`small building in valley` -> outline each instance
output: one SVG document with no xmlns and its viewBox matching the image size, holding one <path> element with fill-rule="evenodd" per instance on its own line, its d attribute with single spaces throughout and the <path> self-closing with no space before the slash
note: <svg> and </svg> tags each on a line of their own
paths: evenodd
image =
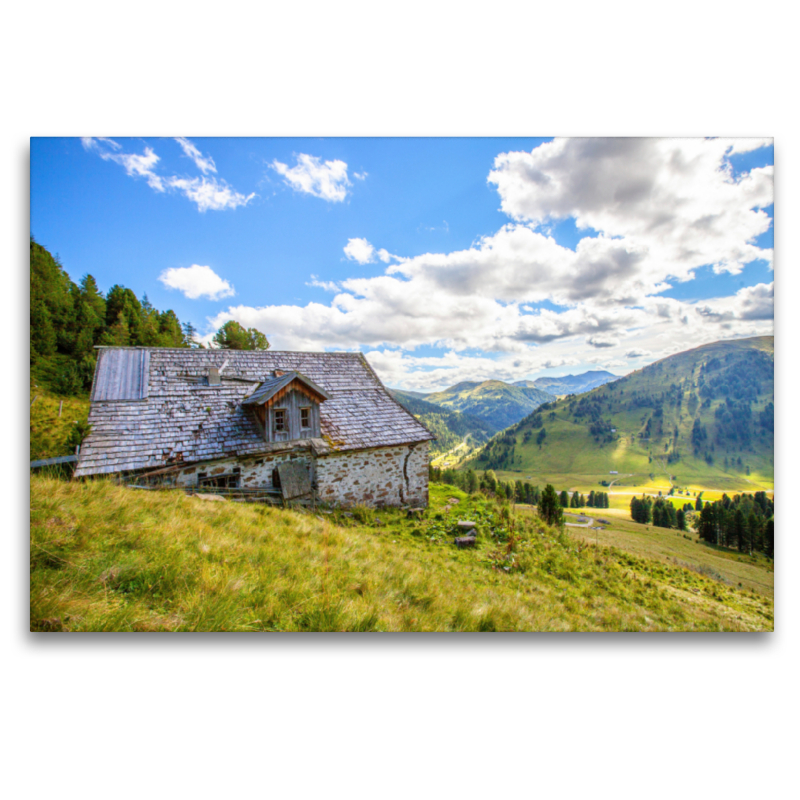
<svg viewBox="0 0 800 800">
<path fill-rule="evenodd" d="M 362 503 L 372 506 L 428 505 L 428 443 L 435 437 L 389 394 L 362 354 L 187 349 L 99 347 L 91 398 L 90 431 L 81 448 L 75 476 L 118 475 L 155 480 L 186 488 L 281 489 L 284 497 L 313 497 L 316 501 L 344 506 Z"/>
</svg>

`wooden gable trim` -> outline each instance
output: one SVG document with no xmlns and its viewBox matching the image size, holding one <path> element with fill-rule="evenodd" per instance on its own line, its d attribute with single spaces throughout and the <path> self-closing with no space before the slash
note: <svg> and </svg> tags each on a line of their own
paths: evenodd
<svg viewBox="0 0 800 800">
<path fill-rule="evenodd" d="M 321 403 L 325 399 L 312 389 L 304 384 L 298 379 L 294 379 L 288 384 L 273 395 L 264 405 L 266 407 L 271 407 L 279 403 L 289 392 L 293 390 L 298 392 L 309 398 L 312 402 Z"/>
</svg>

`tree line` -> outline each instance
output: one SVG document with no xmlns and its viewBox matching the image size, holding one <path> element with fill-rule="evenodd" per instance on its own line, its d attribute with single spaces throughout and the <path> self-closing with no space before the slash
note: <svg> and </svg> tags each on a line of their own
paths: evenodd
<svg viewBox="0 0 800 800">
<path fill-rule="evenodd" d="M 455 486 L 468 493 L 473 494 L 480 491 L 488 495 L 502 498 L 521 503 L 535 505 L 539 502 L 540 492 L 539 487 L 530 483 L 519 480 L 506 482 L 498 479 L 493 469 L 484 470 L 480 476 L 473 470 L 460 471 L 452 468 L 443 469 L 430 466 L 429 471 L 429 481 Z"/>
<path fill-rule="evenodd" d="M 203 347 L 197 340 L 198 332 L 190 322 L 181 323 L 173 310 L 159 311 L 149 301 L 146 294 L 139 300 L 131 289 L 115 283 L 104 296 L 92 275 L 86 273 L 76 285 L 65 270 L 58 256 L 54 256 L 30 236 L 30 363 L 32 376 L 58 394 L 77 395 L 91 389 L 96 361 L 96 346 Z M 213 346 L 225 349 L 266 350 L 269 344 L 264 334 L 253 328 L 246 329 L 234 321 L 229 321 L 214 335 Z"/>
<path fill-rule="evenodd" d="M 726 494 L 718 501 L 708 502 L 703 505 L 697 521 L 697 530 L 700 537 L 709 543 L 737 549 L 741 552 L 762 552 L 770 558 L 774 558 L 774 502 L 762 491 L 754 494 L 740 494 L 731 498 Z"/>
<path fill-rule="evenodd" d="M 590 491 L 588 497 L 575 490 L 571 495 L 564 489 L 559 496 L 559 500 L 563 508 L 582 508 L 586 507 L 601 508 L 609 508 L 609 503 L 608 494 L 600 491 Z"/>
<path fill-rule="evenodd" d="M 725 493 L 721 500 L 704 502 L 699 496 L 693 505 L 686 502 L 682 509 L 676 509 L 668 499 L 660 497 L 653 499 L 644 495 L 640 498 L 633 497 L 630 506 L 632 519 L 642 524 L 652 524 L 657 527 L 687 530 L 690 512 L 695 512 L 694 525 L 701 539 L 712 544 L 737 549 L 741 552 L 761 552 L 774 559 L 774 502 L 762 490 L 753 494 L 735 495 L 732 499 Z"/>
<path fill-rule="evenodd" d="M 660 497 L 655 500 L 643 494 L 642 498 L 633 497 L 630 506 L 632 520 L 644 524 L 652 524 L 657 527 L 675 528 L 684 532 L 687 528 L 686 506 L 681 509 L 676 509 L 670 500 Z M 702 500 L 697 501 L 702 504 Z"/>
<path fill-rule="evenodd" d="M 479 492 L 515 502 L 541 506 L 543 493 L 538 486 L 519 479 L 506 481 L 498 479 L 494 470 L 484 470 L 480 475 L 472 469 L 461 471 L 454 468 L 441 469 L 431 466 L 429 470 L 429 481 L 455 486 L 471 494 Z M 558 509 L 571 508 L 609 508 L 608 493 L 600 491 L 591 491 L 587 497 L 576 490 L 571 494 L 565 490 L 558 494 L 550 484 Z M 548 518 L 553 517 L 553 512 L 549 511 L 550 497 L 544 501 L 547 510 L 544 515 Z"/>
</svg>

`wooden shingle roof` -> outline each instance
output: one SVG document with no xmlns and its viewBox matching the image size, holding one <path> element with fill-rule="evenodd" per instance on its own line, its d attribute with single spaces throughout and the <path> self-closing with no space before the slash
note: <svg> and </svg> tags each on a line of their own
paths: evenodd
<svg viewBox="0 0 800 800">
<path fill-rule="evenodd" d="M 269 385 L 275 370 L 300 373 L 320 388 L 329 397 L 320 407 L 322 437 L 329 449 L 345 451 L 425 441 L 435 437 L 390 396 L 362 354 L 148 348 L 101 348 L 95 375 L 95 387 L 103 387 L 102 393 L 94 390 L 89 419 L 92 429 L 82 446 L 75 476 L 147 469 L 241 455 L 255 455 L 276 447 L 267 444 L 243 402 L 265 384 Z M 101 398 L 132 395 L 131 391 L 115 393 L 111 366 L 125 376 L 134 375 L 137 365 L 147 364 L 146 382 L 136 385 L 138 400 Z M 209 385 L 207 378 L 210 367 L 222 368 L 220 385 Z"/>
</svg>

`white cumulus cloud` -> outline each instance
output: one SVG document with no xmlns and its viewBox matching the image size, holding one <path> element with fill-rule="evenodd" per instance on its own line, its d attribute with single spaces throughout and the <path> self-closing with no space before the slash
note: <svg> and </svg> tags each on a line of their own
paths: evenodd
<svg viewBox="0 0 800 800">
<path fill-rule="evenodd" d="M 594 335 L 586 338 L 586 343 L 596 348 L 604 348 L 619 346 L 620 340 L 613 336 Z"/>
<path fill-rule="evenodd" d="M 323 161 L 318 157 L 302 153 L 296 156 L 296 165 L 290 168 L 287 164 L 274 160 L 270 166 L 283 177 L 286 184 L 296 191 L 309 194 L 331 202 L 342 202 L 346 197 L 351 184 L 348 178 L 348 164 L 340 160 Z"/>
<path fill-rule="evenodd" d="M 159 192 L 165 191 L 163 179 L 155 173 L 155 168 L 160 159 L 150 147 L 145 147 L 144 154 L 128 154 L 119 152 L 123 147 L 111 139 L 101 137 L 95 138 L 83 136 L 82 141 L 85 150 L 96 152 L 104 160 L 115 162 L 123 167 L 128 175 L 132 177 L 144 177 L 150 187 Z"/>
<path fill-rule="evenodd" d="M 740 289 L 735 295 L 728 297 L 715 299 L 697 304 L 695 308 L 696 313 L 705 319 L 719 322 L 772 320 L 774 316 L 774 283 L 757 285 Z"/>
<path fill-rule="evenodd" d="M 754 239 L 769 229 L 771 219 L 763 209 L 773 203 L 773 166 L 757 168 L 734 178 L 727 156 L 754 150 L 771 143 L 770 139 L 557 139 L 527 152 L 506 152 L 497 156 L 488 181 L 497 186 L 503 211 L 517 221 L 541 225 L 555 220 L 574 218 L 577 229 L 592 229 L 620 240 L 619 245 L 640 254 L 636 271 L 646 283 L 665 280 L 671 276 L 679 280 L 691 279 L 694 268 L 713 264 L 716 270 L 739 273 L 745 264 L 758 259 L 772 260 L 772 252 L 754 245 Z"/>
<path fill-rule="evenodd" d="M 189 140 L 184 137 L 176 137 L 175 141 L 180 145 L 186 155 L 193 160 L 198 169 L 204 174 L 209 172 L 216 173 L 217 171 L 215 163 L 211 156 L 203 156 L 197 147 Z"/>
<path fill-rule="evenodd" d="M 312 274 L 310 281 L 306 282 L 306 285 L 310 287 L 322 288 L 326 291 L 333 292 L 338 292 L 342 289 L 336 282 L 319 280 L 316 275 Z"/>
<path fill-rule="evenodd" d="M 196 205 L 199 211 L 232 209 L 246 205 L 256 194 L 245 195 L 236 191 L 222 179 L 207 176 L 191 178 L 159 175 L 155 170 L 161 159 L 150 147 L 145 147 L 143 154 L 124 153 L 120 144 L 111 139 L 84 137 L 82 141 L 85 149 L 97 153 L 102 159 L 120 164 L 129 176 L 145 178 L 149 186 L 158 192 L 177 191 Z M 178 142 L 186 153 L 204 173 L 208 171 L 217 172 L 212 158 L 203 156 L 189 140 L 178 138 Z"/>
<path fill-rule="evenodd" d="M 766 283 L 742 289 L 734 295 L 692 303 L 660 295 L 677 281 L 691 280 L 697 267 L 711 265 L 732 273 L 756 258 L 771 261 L 772 253 L 754 242 L 770 225 L 764 207 L 772 202 L 772 168 L 756 168 L 735 176 L 727 159 L 733 151 L 748 152 L 763 141 L 687 140 L 566 140 L 544 145 L 530 153 L 501 153 L 489 177 L 512 221 L 463 250 L 427 253 L 404 260 L 362 238 L 350 238 L 344 248 L 345 257 L 359 265 L 383 263 L 383 274 L 324 283 L 312 275 L 312 284 L 334 293 L 328 302 L 297 305 L 232 306 L 208 322 L 215 330 L 228 319 L 268 332 L 276 349 L 316 350 L 370 348 L 370 359 L 388 383 L 419 389 L 493 377 L 517 381 L 555 365 L 626 364 L 621 358 L 650 360 L 721 339 L 772 334 L 774 287 Z M 585 234 L 572 249 L 559 244 L 546 226 L 570 216 Z M 423 346 L 439 348 L 446 354 L 416 358 L 412 351 Z"/>
<path fill-rule="evenodd" d="M 358 262 L 360 264 L 366 264 L 374 261 L 375 250 L 372 244 L 367 240 L 363 238 L 351 238 L 343 249 L 348 259 Z"/>
<path fill-rule="evenodd" d="M 376 259 L 388 264 L 393 260 L 399 263 L 404 263 L 408 259 L 389 253 L 385 248 L 377 249 L 365 238 L 350 238 L 343 250 L 348 259 L 355 261 L 361 264 L 374 263 Z"/>
<path fill-rule="evenodd" d="M 192 266 L 183 268 L 171 268 L 163 271 L 159 277 L 159 281 L 169 288 L 180 290 L 188 299 L 197 299 L 203 297 L 213 300 L 217 300 L 235 295 L 234 287 L 227 281 L 218 276 L 211 267 L 194 264 Z"/>
<path fill-rule="evenodd" d="M 169 187 L 177 190 L 197 205 L 199 211 L 233 209 L 239 206 L 244 206 L 254 197 L 255 193 L 246 196 L 237 192 L 224 181 L 214 178 L 199 177 L 190 179 L 174 176 L 165 181 Z"/>
</svg>

